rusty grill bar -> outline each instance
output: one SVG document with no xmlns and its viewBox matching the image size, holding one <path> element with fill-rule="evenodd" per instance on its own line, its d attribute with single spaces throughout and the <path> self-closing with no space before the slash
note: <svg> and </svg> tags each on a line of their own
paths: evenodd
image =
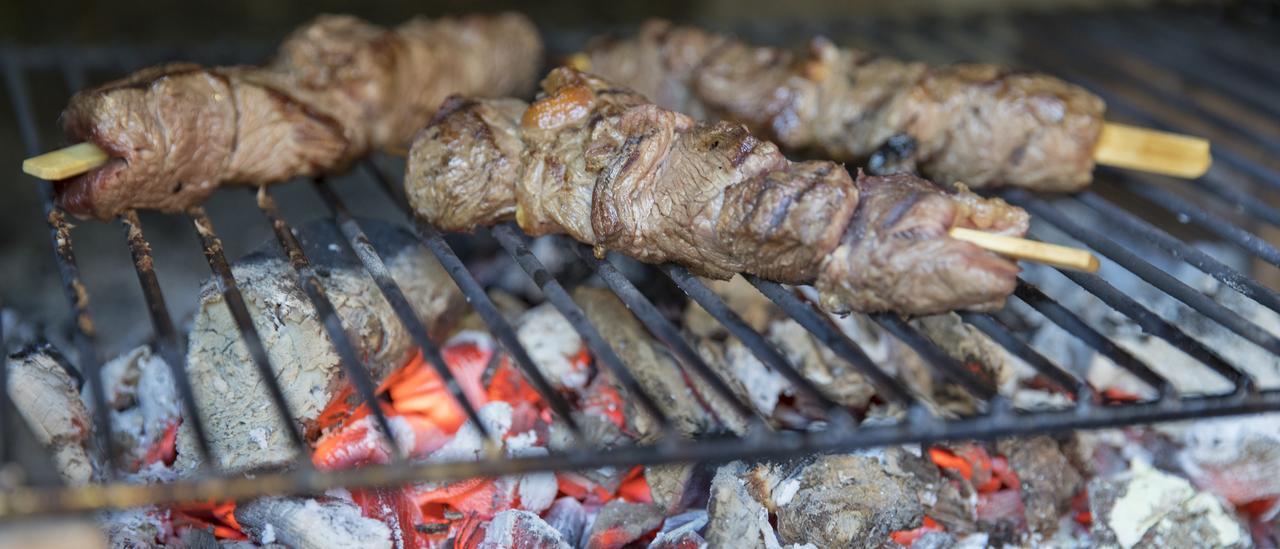
<svg viewBox="0 0 1280 549">
<path fill-rule="evenodd" d="M 733 393 L 662 314 L 608 258 L 596 258 L 588 246 L 562 242 L 625 303 L 690 376 L 697 376 L 753 425 L 750 435 L 682 442 L 669 430 L 657 444 L 604 450 L 582 446 L 543 457 L 501 458 L 495 452 L 478 462 L 415 464 L 403 462 L 344 471 L 320 472 L 311 467 L 303 434 L 297 429 L 208 215 L 198 208 L 189 214 L 216 283 L 299 453 L 297 470 L 245 477 L 218 475 L 185 369 L 181 340 L 166 305 L 139 218 L 131 211 L 121 218 L 160 354 L 173 369 L 187 417 L 194 422 L 205 469 L 197 477 L 164 484 L 136 485 L 113 481 L 82 487 L 26 486 L 0 491 L 0 518 L 190 500 L 239 499 L 269 493 L 312 493 L 339 486 L 379 486 L 434 480 L 604 466 L 779 457 L 893 444 L 994 437 L 1280 410 L 1280 390 L 1260 390 L 1249 375 L 1098 276 L 1064 273 L 1072 282 L 1229 381 L 1235 390 L 1215 396 L 1179 396 L 1170 381 L 1033 285 L 1020 280 L 1015 297 L 1158 391 L 1157 399 L 1123 404 L 1100 397 L 1084 379 L 1047 359 L 993 314 L 962 313 L 960 317 L 1075 397 L 1075 405 L 1063 410 L 1022 412 L 900 317 L 873 314 L 874 322 L 915 350 L 936 373 L 987 403 L 979 415 L 949 420 L 933 415 L 901 381 L 882 370 L 804 297 L 779 284 L 747 277 L 757 289 L 874 384 L 878 395 L 909 410 L 901 423 L 854 426 L 851 416 L 791 366 L 763 335 L 751 329 L 720 298 L 682 267 L 667 265 L 656 268 L 718 320 L 760 360 L 829 410 L 828 429 L 809 433 L 776 431 Z M 1179 215 L 1265 262 L 1280 266 L 1280 250 L 1225 216 L 1199 208 L 1182 194 L 1190 192 L 1230 206 L 1252 223 L 1280 225 L 1280 210 L 1259 201 L 1232 181 L 1280 191 L 1280 175 L 1256 158 L 1280 150 L 1273 109 L 1252 79 L 1255 70 L 1277 77 L 1247 61 L 1239 41 L 1213 41 L 1211 49 L 1197 49 L 1176 34 L 1211 32 L 1185 15 L 1171 13 L 1156 23 L 1138 20 L 1139 38 L 1115 30 L 1147 15 L 1089 19 L 1088 36 L 1126 50 L 1122 61 L 1160 78 L 1195 82 L 1197 96 L 1217 99 L 1211 108 L 1159 90 L 1092 45 L 1076 60 L 1033 44 L 1023 60 L 1041 64 L 1104 95 L 1115 113 L 1155 126 L 1201 133 L 1214 139 L 1217 164 L 1202 181 L 1186 183 L 1100 170 L 1098 187 L 1121 187 L 1175 216 Z M 1048 223 L 1230 331 L 1280 357 L 1280 339 L 1207 297 L 1098 231 L 1078 225 L 1057 205 L 1023 190 L 1005 190 L 998 195 L 1029 210 L 1038 223 Z M 438 231 L 412 213 L 390 175 L 371 160 L 359 167 L 370 185 L 382 187 L 457 284 L 515 364 L 573 434 L 580 435 L 568 405 L 539 372 L 497 308 Z M 87 68 L 122 70 L 177 55 L 177 51 L 157 50 L 36 48 L 3 51 L 4 78 L 28 155 L 41 149 L 26 76 L 31 70 L 58 70 L 71 90 L 83 86 Z M 53 205 L 51 184 L 38 182 L 59 272 L 70 304 L 80 369 L 93 390 L 100 447 L 113 455 L 94 329 L 72 244 L 70 224 Z M 1152 250 L 1182 260 L 1269 309 L 1280 312 L 1277 293 L 1092 191 L 1064 200 L 1081 204 Z M 356 255 L 468 418 L 478 417 L 356 219 L 327 181 L 312 185 Z M 663 427 L 668 421 L 559 283 L 529 250 L 527 237 L 511 226 L 498 226 L 491 233 L 584 338 L 595 356 Z M 288 225 L 264 190 L 258 202 L 343 360 L 345 371 L 364 401 L 373 403 L 375 387 Z M 898 53 L 940 61 L 962 56 L 1001 60 L 993 44 L 1008 33 L 992 33 L 991 41 L 929 25 L 926 34 L 908 35 L 891 28 L 851 24 L 832 36 L 857 32 Z M 12 458 L 12 423 L 6 372 L 0 373 L 0 461 Z M 206 62 L 250 58 L 266 49 L 224 48 L 202 52 Z M 1036 29 L 1061 22 L 1026 17 L 1015 23 Z M 384 434 L 391 433 L 378 405 L 369 406 Z M 1180 64 L 1181 55 L 1231 62 Z M 1144 36 L 1160 41 L 1160 48 L 1141 42 Z"/>
</svg>

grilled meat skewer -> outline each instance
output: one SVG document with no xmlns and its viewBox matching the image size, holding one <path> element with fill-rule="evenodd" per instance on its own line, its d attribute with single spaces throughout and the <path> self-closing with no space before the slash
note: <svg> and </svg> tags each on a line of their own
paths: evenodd
<svg viewBox="0 0 1280 549">
<path fill-rule="evenodd" d="M 183 62 L 143 69 L 123 79 L 75 94 L 61 118 L 66 132 L 73 140 L 90 142 L 112 158 L 92 171 L 55 183 L 60 206 L 73 214 L 108 219 L 131 207 L 176 212 L 200 203 L 222 183 L 262 184 L 339 171 L 374 148 L 404 146 L 430 118 L 438 104 L 451 93 L 512 95 L 532 89 L 542 53 L 536 29 L 523 16 L 509 14 L 425 21 L 416 19 L 390 30 L 347 16 L 322 16 L 295 31 L 282 43 L 275 59 L 268 65 L 207 68 Z"/>
<path fill-rule="evenodd" d="M 598 39 L 584 52 L 591 71 L 643 93 L 662 106 L 700 118 L 737 120 L 789 150 L 815 150 L 829 158 L 862 164 L 876 174 L 918 170 L 924 177 L 947 184 L 960 180 L 974 187 L 1009 185 L 1052 191 L 1080 190 L 1091 182 L 1095 150 L 1104 125 L 1102 99 L 1079 87 L 1047 75 L 986 64 L 965 64 L 935 67 L 916 62 L 906 62 L 836 46 L 824 39 L 813 39 L 806 56 L 781 49 L 753 46 L 724 35 L 662 21 L 649 21 L 634 38 L 622 40 Z"/>
<path fill-rule="evenodd" d="M 450 97 L 415 141 L 409 155 L 405 188 L 413 207 L 429 221 L 446 230 L 465 230 L 513 219 L 530 235 L 564 233 L 601 251 L 614 250 L 650 263 L 679 262 L 701 275 L 724 279 L 742 271 L 787 284 L 816 284 L 826 308 L 833 311 L 892 311 L 924 315 L 961 308 L 984 310 L 999 308 L 1012 289 L 1019 269 L 1013 261 L 947 235 L 951 228 L 962 227 L 1015 236 L 1026 233 L 1028 214 L 997 199 L 983 199 L 963 189 L 953 194 L 909 174 L 852 177 L 838 163 L 823 161 L 791 162 L 772 143 L 756 138 L 739 124 L 702 122 L 651 103 L 640 94 L 572 69 L 560 68 L 543 80 L 543 96 L 530 106 L 513 99 L 483 100 Z"/>
</svg>

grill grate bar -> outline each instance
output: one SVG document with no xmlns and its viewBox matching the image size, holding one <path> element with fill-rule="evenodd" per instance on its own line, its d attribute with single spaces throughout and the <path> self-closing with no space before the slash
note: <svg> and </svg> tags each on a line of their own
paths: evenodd
<svg viewBox="0 0 1280 549">
<path fill-rule="evenodd" d="M 1093 392 L 1087 381 L 1058 366 L 1011 332 L 1009 328 L 997 318 L 987 314 L 964 311 L 958 313 L 962 320 L 978 329 L 1036 370 L 1061 389 L 1075 395 L 1077 402 L 1084 402 L 1091 399 Z"/>
<path fill-rule="evenodd" d="M 363 361 L 320 281 L 319 277 L 287 223 L 279 214 L 273 199 L 264 186 L 258 191 L 258 205 L 270 223 L 280 244 L 298 276 L 299 286 L 304 290 L 319 316 L 327 334 L 337 353 L 346 376 L 363 402 L 368 408 L 389 446 L 392 461 L 403 460 L 402 448 L 377 398 L 375 384 L 370 376 L 367 364 Z M 475 425 L 487 440 L 492 436 L 481 422 Z"/>
<path fill-rule="evenodd" d="M 436 229 L 416 216 L 402 196 L 392 187 L 388 178 L 374 162 L 370 161 L 365 164 L 367 171 L 388 196 L 412 223 L 419 238 L 434 255 L 461 290 L 466 298 L 508 354 L 512 356 L 525 378 L 549 405 L 558 418 L 565 423 L 577 440 L 584 440 L 581 430 L 575 419 L 567 402 L 546 379 L 532 360 L 524 346 L 520 343 L 515 331 L 470 272 Z"/>
<path fill-rule="evenodd" d="M 1009 201 L 1048 221 L 1072 237 L 1114 261 L 1150 284 L 1239 335 L 1274 354 L 1280 355 L 1280 339 L 1197 291 L 1101 234 L 1076 224 L 1064 213 L 1021 189 L 1008 189 L 1001 194 Z"/>
<path fill-rule="evenodd" d="M 916 404 L 915 398 L 903 384 L 877 367 L 863 351 L 811 304 L 801 299 L 782 285 L 761 279 L 753 275 L 744 275 L 746 279 L 788 315 L 822 342 L 840 357 L 851 364 L 870 380 L 877 390 L 877 394 L 886 399 L 909 407 Z"/>
<path fill-rule="evenodd" d="M 312 185 L 326 204 L 347 241 L 349 247 L 372 277 L 384 297 L 388 302 L 401 323 L 406 327 L 411 339 L 424 355 L 444 383 L 450 395 L 480 432 L 489 440 L 490 436 L 477 410 L 479 404 L 468 398 L 442 356 L 439 348 L 431 339 L 428 332 L 370 240 L 340 198 L 323 179 L 315 179 Z"/>
<path fill-rule="evenodd" d="M 1063 275 L 1100 299 L 1115 310 L 1120 312 L 1135 322 L 1147 333 L 1160 338 L 1190 356 L 1198 360 L 1211 369 L 1229 380 L 1237 390 L 1247 390 L 1253 386 L 1253 381 L 1250 375 L 1238 369 L 1226 361 L 1217 353 L 1207 348 L 1202 344 L 1097 276 L 1064 269 L 1058 269 Z"/>
<path fill-rule="evenodd" d="M 1173 257 L 1181 259 L 1243 295 L 1280 314 L 1280 295 L 1240 272 L 1218 261 L 1208 254 L 1179 240 L 1163 230 L 1125 211 L 1092 191 L 1086 191 L 1073 197 L 1098 212 L 1101 218 L 1111 223 L 1120 225 L 1122 229 L 1132 234 L 1139 236 L 1157 246 Z"/>
<path fill-rule="evenodd" d="M 263 382 L 266 386 L 270 398 L 295 451 L 304 456 L 309 453 L 305 439 L 294 419 L 295 415 L 284 394 L 260 336 L 257 331 L 224 253 L 222 242 L 215 232 L 211 221 L 202 208 L 196 207 L 190 213 L 192 224 L 201 243 L 203 253 L 214 276 L 213 280 L 222 295 L 233 320 Z M 309 460 L 302 460 L 309 464 Z"/>
<path fill-rule="evenodd" d="M 9 353 L 2 314 L 0 317 L 0 363 L 0 403 L 0 474 L 11 459 L 11 446 L 9 439 L 14 430 L 10 409 L 11 403 L 9 392 L 9 376 L 8 359 Z M 0 297 L 0 311 L 3 311 L 4 303 Z"/>
<path fill-rule="evenodd" d="M 1124 188 L 1140 196 L 1144 199 L 1189 220 L 1274 266 L 1280 267 L 1280 250 L 1261 237 L 1208 212 L 1204 208 L 1161 188 L 1155 186 L 1133 182 L 1130 176 L 1119 178 Z"/>
<path fill-rule="evenodd" d="M 1152 370 L 1128 352 L 1089 326 L 1076 315 L 1032 285 L 1020 279 L 1014 292 L 1017 297 L 1040 312 L 1045 317 L 1080 339 L 1117 365 L 1133 374 L 1162 395 L 1173 393 L 1173 388 L 1167 380 Z"/>
<path fill-rule="evenodd" d="M 596 360 L 602 362 L 624 388 L 657 423 L 664 433 L 669 433 L 670 421 L 657 405 L 654 396 L 647 393 L 640 385 L 610 345 L 602 336 L 569 294 L 533 254 L 525 242 L 528 237 L 506 225 L 499 225 L 492 228 L 493 234 L 500 244 L 516 261 L 542 291 L 547 300 L 557 309 L 582 337 Z"/>
<path fill-rule="evenodd" d="M 670 264 L 658 266 L 678 287 L 721 324 L 765 365 L 771 369 L 780 373 L 795 387 L 817 403 L 821 408 L 830 410 L 840 407 L 836 402 L 799 372 L 757 331 L 751 327 L 720 298 L 683 267 Z"/>
<path fill-rule="evenodd" d="M 575 470 L 606 466 L 657 465 L 673 463 L 722 462 L 738 459 L 777 459 L 812 453 L 847 452 L 865 448 L 908 443 L 928 444 L 954 440 L 982 440 L 1079 428 L 1104 428 L 1118 425 L 1216 417 L 1231 414 L 1280 410 L 1280 391 L 1265 391 L 1254 394 L 1179 399 L 1175 407 L 1169 400 L 1092 408 L 1087 416 L 1074 409 L 1021 414 L 1002 414 L 950 420 L 945 431 L 928 426 L 870 425 L 850 431 L 789 436 L 777 441 L 731 438 L 701 440 L 695 444 L 648 445 L 536 457 L 519 457 L 499 460 L 401 465 L 378 465 L 339 471 L 327 471 L 301 475 L 294 473 L 263 473 L 250 478 L 235 476 L 215 481 L 185 480 L 160 484 L 113 484 L 54 489 L 24 487 L 0 492 L 0 516 L 17 517 L 60 512 L 72 512 L 211 499 L 245 499 L 263 494 L 320 493 L 337 487 L 356 488 L 398 485 L 517 474 L 542 471 Z"/>
<path fill-rule="evenodd" d="M 971 374 L 965 367 L 913 327 L 900 316 L 892 313 L 877 313 L 868 316 L 877 324 L 913 349 L 917 353 L 937 372 L 945 378 L 962 387 L 981 400 L 988 401 L 998 397 L 995 387 Z"/>
<path fill-rule="evenodd" d="M 580 243 L 573 242 L 568 244 L 577 254 L 606 284 L 658 340 L 666 346 L 678 359 L 678 363 L 687 368 L 691 368 L 707 383 L 720 399 L 730 404 L 736 414 L 757 426 L 765 428 L 771 427 L 767 419 L 755 407 L 743 402 L 689 344 L 675 326 L 667 320 L 651 301 L 641 293 L 631 281 L 608 260 L 595 257 L 591 248 Z M 715 415 L 715 409 L 706 405 L 707 411 Z M 728 426 L 720 417 L 720 424 Z M 700 396 L 704 404 L 708 399 Z M 690 384 L 691 389 L 697 391 L 694 385 Z"/>
<path fill-rule="evenodd" d="M 51 242 L 64 291 L 69 301 L 74 320 L 73 340 L 77 350 L 78 366 L 90 385 L 96 436 L 100 448 L 107 456 L 103 462 L 109 464 L 104 473 L 109 480 L 115 480 L 118 457 L 109 411 L 106 404 L 101 362 L 97 352 L 94 326 L 88 306 L 89 297 L 81 279 L 72 244 L 71 227 L 64 214 L 54 206 L 52 183 L 37 181 L 44 216 L 50 231 Z M 3 55 L 5 77 L 27 156 L 33 156 L 41 151 L 25 76 L 14 55 Z"/>
<path fill-rule="evenodd" d="M 190 380 L 185 371 L 185 358 L 177 331 L 167 307 L 154 267 L 150 244 L 146 239 L 136 211 L 129 210 L 120 217 L 122 223 L 151 321 L 158 351 L 170 370 L 187 417 L 192 419 L 190 425 L 195 435 L 202 466 L 210 466 L 215 463 L 202 415 L 199 409 Z"/>
</svg>

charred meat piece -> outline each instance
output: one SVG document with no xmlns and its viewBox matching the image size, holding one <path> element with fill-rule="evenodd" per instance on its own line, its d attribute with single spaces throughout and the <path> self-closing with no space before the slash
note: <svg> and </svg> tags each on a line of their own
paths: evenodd
<svg viewBox="0 0 1280 549">
<path fill-rule="evenodd" d="M 838 160 L 865 163 L 888 170 L 916 168 L 928 178 L 946 183 L 962 181 L 979 188 L 1005 184 L 1044 190 L 1075 191 L 1090 184 L 1094 149 L 1102 128 L 1104 101 L 1088 91 L 1050 76 L 986 64 L 967 64 L 939 67 L 881 57 L 861 51 L 839 48 L 822 38 L 813 40 L 806 55 L 771 47 L 756 47 L 732 38 L 663 21 L 649 21 L 631 40 L 600 39 L 587 50 L 591 67 L 605 77 L 642 91 L 665 107 L 698 116 L 734 119 L 791 150 L 816 150 Z"/>
<path fill-rule="evenodd" d="M 75 94 L 61 118 L 68 138 L 93 143 L 113 157 L 105 166 L 56 184 L 60 205 L 72 214 L 108 219 L 131 207 L 177 212 L 198 204 L 223 183 L 261 184 L 337 171 L 374 148 L 404 146 L 450 93 L 509 95 L 523 93 L 532 86 L 541 55 L 540 41 L 532 24 L 519 15 L 509 14 L 428 21 L 416 19 L 390 30 L 347 16 L 322 16 L 294 32 L 281 46 L 273 63 L 264 66 L 206 68 L 186 62 L 146 68 L 123 79 Z"/>
<path fill-rule="evenodd" d="M 288 435 L 217 285 L 211 281 L 203 288 L 190 339 L 186 366 L 220 469 L 236 471 L 292 464 L 294 458 Z M 233 273 L 298 426 L 305 432 L 313 431 L 319 415 L 347 383 L 339 356 L 289 262 L 272 246 L 269 251 L 253 253 L 232 265 Z M 343 237 L 330 222 L 302 226 L 297 235 L 321 277 L 321 284 L 376 383 L 407 362 L 414 350 L 409 336 L 368 273 L 341 243 Z M 410 234 L 381 222 L 363 221 L 367 231 L 394 278 L 433 337 L 441 338 L 465 301 L 436 260 Z"/>
<path fill-rule="evenodd" d="M 860 174 L 856 182 L 836 162 L 790 162 L 770 142 L 760 141 L 736 123 L 700 123 L 685 115 L 658 107 L 634 92 L 572 69 L 560 68 L 544 79 L 542 97 L 525 110 L 517 127 L 508 102 L 456 99 L 417 137 L 411 150 L 405 185 L 417 211 L 433 223 L 452 230 L 466 230 L 514 218 L 530 235 L 564 233 L 601 251 L 614 250 L 649 263 L 679 263 L 702 275 L 723 280 L 741 271 L 788 284 L 817 283 L 830 310 L 886 311 L 921 314 L 971 307 L 986 309 L 999 304 L 1012 289 L 1017 270 L 1015 263 L 948 236 L 949 228 L 960 226 L 1020 235 L 1026 230 L 1026 213 L 999 200 L 982 199 L 962 188 L 953 194 L 914 176 L 869 177 Z"/>
<path fill-rule="evenodd" d="M 1019 269 L 1015 263 L 970 243 L 946 237 L 952 227 L 963 227 L 1020 237 L 1028 228 L 1029 219 L 1025 211 L 998 200 L 984 200 L 962 190 L 955 194 L 945 194 L 926 181 L 904 173 L 872 178 L 859 173 L 860 207 L 838 247 L 824 261 L 816 284 L 824 306 L 834 312 L 895 310 L 941 312 L 954 309 L 991 310 L 1002 307 L 1006 296 L 1013 291 Z"/>
</svg>

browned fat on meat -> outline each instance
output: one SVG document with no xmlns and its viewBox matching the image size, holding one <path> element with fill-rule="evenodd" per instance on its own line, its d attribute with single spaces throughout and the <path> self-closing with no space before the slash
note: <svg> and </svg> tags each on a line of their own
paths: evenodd
<svg viewBox="0 0 1280 549">
<path fill-rule="evenodd" d="M 451 93 L 512 95 L 531 89 L 541 54 L 540 40 L 532 24 L 520 15 L 508 14 L 427 21 L 414 20 L 390 30 L 347 16 L 322 16 L 289 35 L 272 63 L 261 67 L 206 68 L 184 62 L 143 69 L 121 80 L 75 94 L 62 116 L 68 138 L 95 143 L 113 158 L 106 166 L 56 184 L 60 206 L 76 215 L 108 219 L 131 207 L 178 212 L 200 203 L 221 184 L 235 182 L 257 185 L 339 171 L 375 147 L 404 146 L 429 119 L 439 104 Z"/>
<path fill-rule="evenodd" d="M 915 176 L 860 177 L 856 184 L 842 167 L 832 162 L 791 162 L 773 144 L 757 139 L 739 124 L 698 122 L 683 114 L 658 107 L 634 92 L 566 67 L 553 72 L 543 81 L 544 95 L 517 117 L 515 101 L 453 99 L 414 142 L 407 169 L 406 190 L 416 210 L 443 229 L 466 230 L 514 218 L 525 231 L 535 235 L 561 233 L 604 250 L 617 251 L 650 263 L 681 263 L 700 275 L 724 279 L 742 271 L 785 283 L 820 283 L 828 309 L 928 313 L 967 307 L 989 308 L 1009 294 L 1018 269 L 1014 263 L 948 236 L 950 227 L 962 226 L 1020 235 L 1026 230 L 1026 213 L 997 200 L 985 200 L 965 191 L 950 194 Z M 945 284 L 937 289 L 911 285 Z"/>
<path fill-rule="evenodd" d="M 598 40 L 588 51 L 593 69 L 603 76 L 647 93 L 663 106 L 696 116 L 736 120 L 791 150 L 816 150 L 834 159 L 867 164 L 878 173 L 918 169 L 925 177 L 946 183 L 963 181 L 976 187 L 1012 185 L 1044 190 L 1075 191 L 1091 182 L 1093 152 L 1103 125 L 1104 102 L 1084 89 L 1043 74 L 1013 70 L 990 64 L 965 64 L 938 67 L 881 57 L 857 50 L 838 48 L 824 39 L 814 40 L 805 56 L 777 48 L 755 47 L 723 35 L 651 20 L 630 40 Z"/>
</svg>

